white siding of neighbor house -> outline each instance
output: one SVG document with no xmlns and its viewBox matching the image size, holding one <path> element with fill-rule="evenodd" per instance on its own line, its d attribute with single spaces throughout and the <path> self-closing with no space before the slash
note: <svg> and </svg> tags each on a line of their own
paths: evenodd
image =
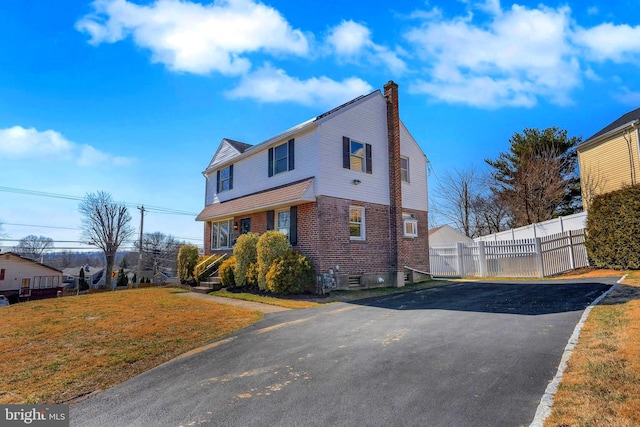
<svg viewBox="0 0 640 427">
<path fill-rule="evenodd" d="M 0 291 L 13 290 L 19 290 L 23 278 L 29 278 L 31 281 L 30 285 L 33 287 L 35 276 L 58 276 L 58 287 L 62 282 L 62 273 L 53 270 L 33 262 L 23 259 L 11 254 L 0 254 L 0 269 L 5 269 L 5 273 L 4 280 L 0 281 Z"/>
<path fill-rule="evenodd" d="M 316 194 L 327 196 L 383 204 L 389 204 L 387 127 L 386 120 L 386 101 L 381 93 L 377 92 L 363 100 L 336 112 L 320 123 L 318 130 L 319 144 L 319 152 L 316 161 L 320 164 L 317 182 Z M 372 174 L 343 168 L 343 136 L 362 143 L 372 144 Z M 355 179 L 362 181 L 359 185 L 352 184 Z"/>
<path fill-rule="evenodd" d="M 260 147 L 259 151 L 251 152 L 252 154 L 233 163 L 234 167 L 233 174 L 233 189 L 216 194 L 216 170 L 211 171 L 207 176 L 206 205 L 217 201 L 221 202 L 257 192 L 318 175 L 318 166 L 317 133 L 315 127 L 311 127 L 293 136 L 288 136 L 268 146 Z M 288 142 L 292 137 L 295 141 L 295 162 L 293 170 L 276 174 L 269 178 L 268 174 L 268 148 L 277 146 Z M 225 168 L 230 164 L 224 164 Z"/>
<path fill-rule="evenodd" d="M 402 202 L 403 208 L 420 210 L 424 211 L 428 211 L 428 200 L 427 191 L 428 187 L 427 176 L 427 159 L 420 147 L 402 122 L 400 126 L 401 142 L 401 156 L 409 158 L 409 183 L 402 181 Z"/>
</svg>

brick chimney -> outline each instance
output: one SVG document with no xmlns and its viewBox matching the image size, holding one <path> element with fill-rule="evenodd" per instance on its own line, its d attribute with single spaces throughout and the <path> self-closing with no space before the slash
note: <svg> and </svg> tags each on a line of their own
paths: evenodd
<svg viewBox="0 0 640 427">
<path fill-rule="evenodd" d="M 403 236 L 401 168 L 400 159 L 400 123 L 398 93 L 398 86 L 394 81 L 389 81 L 384 87 L 384 93 L 387 103 L 388 154 L 389 164 L 389 182 L 390 210 L 389 227 L 391 256 L 390 263 L 391 272 L 395 275 L 395 285 L 399 287 L 404 285 L 404 273 L 400 248 Z"/>
</svg>

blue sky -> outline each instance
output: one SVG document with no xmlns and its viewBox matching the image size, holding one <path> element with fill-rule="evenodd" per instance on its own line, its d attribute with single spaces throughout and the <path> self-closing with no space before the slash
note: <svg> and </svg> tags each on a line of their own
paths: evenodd
<svg viewBox="0 0 640 427">
<path fill-rule="evenodd" d="M 134 226 L 140 222 L 136 205 L 155 206 L 197 214 L 204 204 L 204 180 L 201 174 L 223 137 L 254 144 L 392 80 L 399 84 L 401 117 L 430 159 L 430 186 L 436 186 L 436 178 L 456 168 L 483 167 L 484 161 L 507 149 L 509 136 L 528 127 L 560 126 L 572 135 L 586 138 L 621 115 L 640 106 L 640 17 L 634 13 L 638 1 L 535 2 L 461 1 L 370 1 L 366 3 L 326 0 L 322 2 L 231 0 L 222 1 L 152 0 L 79 0 L 45 1 L 3 0 L 0 9 L 0 115 L 0 219 L 5 239 L 19 239 L 29 234 L 45 235 L 56 240 L 78 240 L 80 219 L 75 198 L 101 189 L 110 192 L 116 200 L 130 203 Z M 150 211 L 145 218 L 145 232 L 159 231 L 182 238 L 202 239 L 202 225 L 191 216 Z M 25 194 L 21 189 L 68 196 L 72 199 Z"/>
</svg>

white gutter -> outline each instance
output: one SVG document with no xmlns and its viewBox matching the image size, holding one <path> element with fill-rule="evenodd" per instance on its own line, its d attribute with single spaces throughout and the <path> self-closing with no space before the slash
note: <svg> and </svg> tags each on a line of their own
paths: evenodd
<svg viewBox="0 0 640 427">
<path fill-rule="evenodd" d="M 637 147 L 638 151 L 637 152 L 639 163 L 640 166 L 640 130 L 638 124 L 638 120 L 636 120 L 636 122 L 632 125 L 635 129 L 636 133 L 636 139 Z M 637 181 L 637 177 L 636 176 L 636 181 Z M 638 182 L 636 182 L 637 185 Z"/>
</svg>

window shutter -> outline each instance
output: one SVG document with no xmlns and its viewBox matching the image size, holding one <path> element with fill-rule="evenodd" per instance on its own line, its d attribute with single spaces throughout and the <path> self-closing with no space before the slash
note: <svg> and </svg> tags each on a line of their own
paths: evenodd
<svg viewBox="0 0 640 427">
<path fill-rule="evenodd" d="M 269 148 L 268 153 L 268 175 L 269 177 L 273 176 L 273 165 L 274 155 L 273 148 Z"/>
<path fill-rule="evenodd" d="M 220 170 L 218 170 L 216 176 L 216 193 L 219 193 L 220 191 L 220 174 L 221 176 Z"/>
<path fill-rule="evenodd" d="M 297 206 L 292 206 L 290 209 L 290 228 L 289 232 L 290 244 L 292 245 L 296 245 L 297 243 Z"/>
<path fill-rule="evenodd" d="M 366 164 L 366 173 L 371 174 L 372 174 L 372 148 L 370 144 L 365 144 Z"/>
<path fill-rule="evenodd" d="M 343 168 L 351 169 L 350 168 L 350 139 L 347 137 L 343 137 Z"/>
<path fill-rule="evenodd" d="M 233 189 L 233 164 L 229 166 L 229 188 L 230 190 Z"/>
<path fill-rule="evenodd" d="M 293 170 L 295 166 L 295 160 L 294 139 L 292 139 L 288 141 L 288 170 Z"/>
<path fill-rule="evenodd" d="M 0 269 L 0 280 L 4 280 L 5 278 L 5 269 Z"/>
<path fill-rule="evenodd" d="M 272 210 L 266 212 L 267 218 L 267 230 L 273 230 L 274 228 L 274 211 Z"/>
</svg>

